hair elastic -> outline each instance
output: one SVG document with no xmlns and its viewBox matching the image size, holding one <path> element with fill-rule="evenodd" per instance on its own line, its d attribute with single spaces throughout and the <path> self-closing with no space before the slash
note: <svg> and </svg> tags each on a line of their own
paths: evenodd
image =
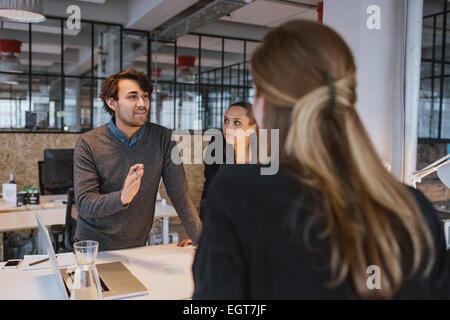
<svg viewBox="0 0 450 320">
<path fill-rule="evenodd" d="M 335 94 L 336 92 L 334 82 L 332 78 L 326 73 L 325 72 L 325 76 L 329 89 L 329 100 L 327 108 L 327 113 L 330 114 L 332 112 L 335 101 Z"/>
</svg>

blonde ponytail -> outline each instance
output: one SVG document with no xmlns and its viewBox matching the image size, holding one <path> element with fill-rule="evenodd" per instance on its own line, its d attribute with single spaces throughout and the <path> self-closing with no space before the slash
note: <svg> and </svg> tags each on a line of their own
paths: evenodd
<svg viewBox="0 0 450 320">
<path fill-rule="evenodd" d="M 325 228 L 318 236 L 329 244 L 331 277 L 328 286 L 335 286 L 348 280 L 358 298 L 393 298 L 407 278 L 417 273 L 426 255 L 428 263 L 423 275 L 428 275 L 434 262 L 434 247 L 430 231 L 411 192 L 386 170 L 377 155 L 355 109 L 356 70 L 351 52 L 339 35 L 328 27 L 313 22 L 297 20 L 285 23 L 268 33 L 259 47 L 254 51 L 251 61 L 251 70 L 257 94 L 264 96 L 266 103 L 264 118 L 264 128 L 280 129 L 280 149 L 297 177 L 303 183 L 323 196 L 323 209 L 312 216 L 311 222 L 320 216 L 325 218 Z M 382 273 L 380 290 L 368 290 L 366 269 L 371 265 L 377 265 Z"/>
<path fill-rule="evenodd" d="M 405 230 L 412 245 L 413 259 L 410 276 L 417 272 L 424 255 L 424 242 L 433 255 L 433 244 L 431 235 L 411 193 L 402 185 L 385 169 L 372 146 L 353 105 L 355 100 L 355 88 L 354 72 L 349 72 L 347 76 L 334 82 L 335 95 L 330 92 L 330 84 L 321 86 L 299 99 L 293 107 L 291 123 L 284 146 L 284 150 L 287 157 L 296 161 L 302 172 L 301 182 L 319 189 L 323 195 L 327 217 L 326 229 L 321 236 L 328 237 L 331 250 L 330 263 L 333 277 L 328 285 L 335 286 L 349 277 L 359 298 L 391 298 L 399 289 L 405 279 L 403 272 L 402 259 L 403 253 L 399 243 L 406 239 L 398 239 L 392 221 L 398 219 Z M 379 265 L 384 273 L 381 279 L 381 290 L 373 291 L 368 289 L 366 283 L 367 275 L 366 270 L 369 265 Z M 340 158 L 348 163 L 344 166 L 336 165 Z M 430 272 L 433 260 L 430 259 L 425 274 Z M 333 134 L 336 138 L 335 142 L 330 140 Z M 339 144 L 333 148 L 330 143 Z"/>
</svg>

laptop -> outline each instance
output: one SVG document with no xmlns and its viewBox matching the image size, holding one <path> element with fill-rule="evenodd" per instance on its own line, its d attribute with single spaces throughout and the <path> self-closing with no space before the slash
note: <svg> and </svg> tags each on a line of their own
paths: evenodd
<svg viewBox="0 0 450 320">
<path fill-rule="evenodd" d="M 98 264 L 96 266 L 99 276 L 102 294 L 103 299 L 108 300 L 113 299 L 117 299 L 135 296 L 148 294 L 148 290 L 127 268 L 122 262 L 118 261 L 119 262 L 113 262 Z M 70 280 L 71 274 L 68 273 L 67 268 L 60 268 L 58 264 L 51 240 L 47 229 L 43 223 L 41 218 L 36 211 L 35 216 L 37 221 L 39 230 L 44 236 L 44 245 L 57 280 L 58 286 L 63 296 L 67 301 L 71 295 L 70 284 Z"/>
</svg>

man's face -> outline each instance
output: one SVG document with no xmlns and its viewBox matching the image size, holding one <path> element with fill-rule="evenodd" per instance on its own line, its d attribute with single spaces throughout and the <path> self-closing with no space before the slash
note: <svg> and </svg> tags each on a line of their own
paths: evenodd
<svg viewBox="0 0 450 320">
<path fill-rule="evenodd" d="M 150 97 L 148 92 L 144 92 L 136 81 L 128 79 L 120 79 L 118 86 L 118 100 L 110 99 L 108 105 L 115 111 L 116 125 L 128 127 L 140 127 L 145 124 L 150 105 Z"/>
</svg>

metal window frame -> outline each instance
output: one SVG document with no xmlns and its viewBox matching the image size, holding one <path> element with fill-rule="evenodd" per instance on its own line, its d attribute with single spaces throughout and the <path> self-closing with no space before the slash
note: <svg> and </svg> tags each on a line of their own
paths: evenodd
<svg viewBox="0 0 450 320">
<path fill-rule="evenodd" d="M 446 14 L 443 14 L 443 26 L 442 39 L 441 62 L 441 70 L 440 87 L 439 108 L 438 131 L 438 138 L 440 139 L 442 136 L 441 132 L 442 126 L 442 111 L 444 91 L 444 82 L 445 78 L 443 76 L 445 73 L 445 62 L 444 64 L 446 57 L 446 42 L 447 14 L 447 9 L 448 3 L 447 1 L 443 1 L 443 5 L 444 11 Z"/>
<path fill-rule="evenodd" d="M 28 130 L 24 128 L 0 128 L 0 133 L 38 133 L 79 134 L 85 132 L 85 130 L 75 131 L 64 131 L 65 86 L 65 80 L 72 78 L 83 80 L 90 80 L 90 127 L 86 130 L 92 130 L 94 127 L 94 96 L 95 80 L 107 79 L 104 77 L 94 76 L 95 25 L 112 26 L 118 27 L 120 31 L 120 70 L 122 70 L 123 64 L 123 47 L 124 33 L 131 32 L 139 33 L 147 37 L 147 75 L 151 80 L 152 56 L 152 42 L 156 41 L 162 43 L 174 43 L 174 81 L 158 80 L 158 83 L 173 85 L 174 110 L 173 115 L 173 127 L 176 128 L 177 124 L 177 114 L 176 110 L 177 96 L 177 90 L 181 89 L 182 83 L 177 81 L 177 40 L 172 41 L 159 39 L 148 31 L 136 29 L 126 29 L 121 24 L 82 19 L 80 22 L 89 24 L 91 28 L 91 66 L 90 75 L 71 75 L 65 74 L 64 65 L 64 28 L 67 17 L 51 16 L 47 16 L 47 20 L 59 20 L 61 28 L 61 39 L 60 43 L 61 47 L 61 68 L 59 74 L 51 74 L 43 72 L 34 72 L 32 66 L 32 35 L 33 31 L 31 22 L 28 25 L 29 53 L 29 63 L 28 70 L 20 73 L 12 72 L 0 72 L 2 73 L 28 76 L 28 108 L 31 112 L 32 102 L 32 77 L 43 77 L 60 78 L 61 84 L 61 105 L 59 106 L 62 113 L 60 121 L 60 128 L 54 128 L 34 129 Z M 207 88 L 219 89 L 221 93 L 220 102 L 220 107 L 221 113 L 219 122 L 220 124 L 224 109 L 224 89 L 243 89 L 243 95 L 245 100 L 247 96 L 247 92 L 250 87 L 246 86 L 247 75 L 246 60 L 246 46 L 247 42 L 252 42 L 259 43 L 259 40 L 234 37 L 230 37 L 190 32 L 189 35 L 195 35 L 199 37 L 198 54 L 199 61 L 198 66 L 198 76 L 195 90 L 198 95 Z M 205 84 L 202 78 L 201 66 L 202 60 L 202 50 L 201 45 L 202 37 L 218 38 L 222 40 L 221 57 L 221 66 L 214 71 L 221 70 L 221 79 L 220 83 L 210 83 L 209 76 Z M 224 84 L 224 72 L 225 67 L 230 69 L 237 64 L 224 66 L 224 44 L 225 40 L 238 40 L 244 42 L 243 62 L 237 63 L 239 72 L 238 85 Z M 197 106 L 197 120 L 205 119 L 201 129 L 204 130 L 214 127 L 213 123 L 209 123 L 208 111 L 208 105 L 209 97 L 205 102 L 202 98 Z M 244 70 L 242 85 L 240 83 L 241 72 L 240 65 L 243 63 L 243 72 Z M 217 109 L 219 101 L 216 94 L 215 102 Z M 214 118 L 214 123 L 218 120 Z"/>
<path fill-rule="evenodd" d="M 431 102 L 428 137 L 418 137 L 418 143 L 450 143 L 450 138 L 442 138 L 443 105 L 445 84 L 445 79 L 450 77 L 450 74 L 445 75 L 445 66 L 450 63 L 450 61 L 446 61 L 446 58 L 447 16 L 450 12 L 447 1 L 443 1 L 442 10 L 443 11 L 424 16 L 423 20 L 431 18 L 433 19 L 433 35 L 432 54 L 432 58 L 422 58 L 421 61 L 424 62 L 431 63 L 431 76 L 421 77 L 421 80 L 431 80 Z M 435 92 L 434 94 L 435 86 L 435 79 L 439 80 L 439 101 L 437 138 L 433 138 L 433 125 L 436 120 L 434 116 Z M 436 31 L 439 27 L 442 33 L 441 42 L 441 59 L 436 59 L 436 45 L 437 41 L 436 36 Z M 440 62 L 440 74 L 435 74 L 435 65 Z M 443 15 L 442 25 L 437 26 L 437 17 Z"/>
</svg>

